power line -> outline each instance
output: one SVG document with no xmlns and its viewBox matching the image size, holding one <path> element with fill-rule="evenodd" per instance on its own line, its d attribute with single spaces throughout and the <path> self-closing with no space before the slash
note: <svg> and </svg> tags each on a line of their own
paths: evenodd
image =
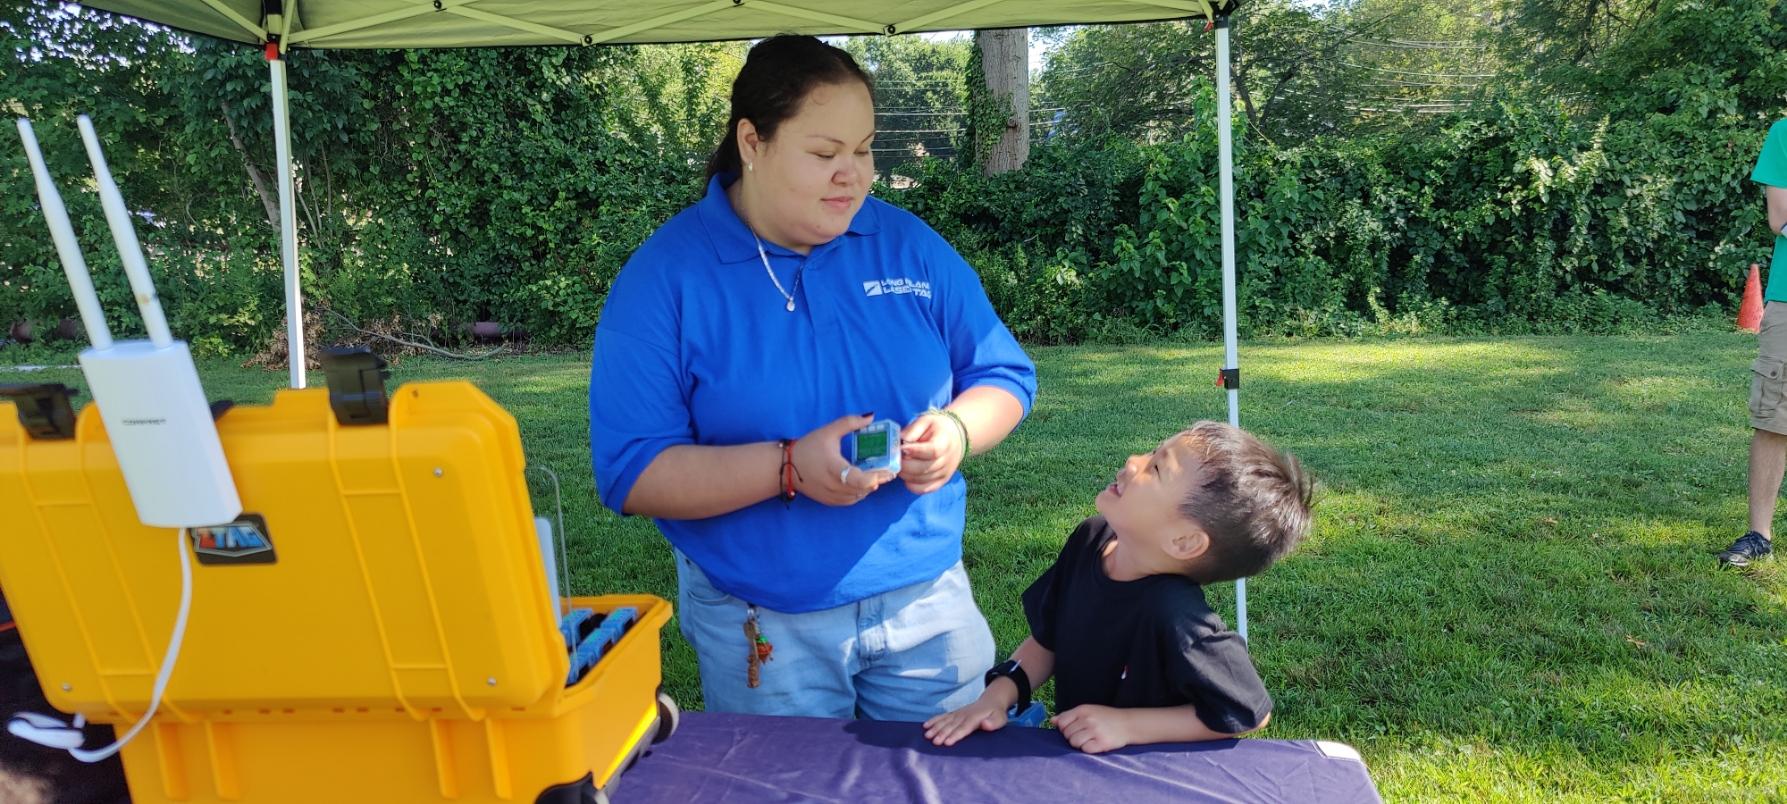
<svg viewBox="0 0 1787 804">
<path fill-rule="evenodd" d="M 1415 113 L 1430 114 L 1449 113 L 1469 108 L 1470 100 L 1460 98 L 1418 98 L 1379 96 L 1371 96 L 1348 98 L 1338 98 L 1320 97 L 1293 90 L 1285 89 L 1280 91 L 1284 96 L 1300 98 L 1320 103 L 1334 104 L 1350 112 L 1391 113 Z"/>
<path fill-rule="evenodd" d="M 1481 83 L 1461 83 L 1425 82 L 1416 82 L 1397 79 L 1380 79 L 1372 86 L 1421 87 L 1463 88 L 1468 89 L 1480 88 Z"/>
<path fill-rule="evenodd" d="M 933 111 L 887 112 L 879 110 L 875 113 L 877 117 L 887 116 L 892 117 L 910 116 L 915 117 L 948 116 L 966 115 L 968 112 L 964 109 L 957 108 Z M 1068 107 L 1033 107 L 1027 111 L 1032 114 L 1049 113 L 1064 111 Z M 906 107 L 916 109 L 921 107 Z"/>
<path fill-rule="evenodd" d="M 965 78 L 958 77 L 956 78 L 907 79 L 875 79 L 874 83 L 876 87 L 887 86 L 929 85 L 934 86 L 959 86 L 966 83 Z"/>
<path fill-rule="evenodd" d="M 1389 39 L 1385 41 L 1377 41 L 1355 36 L 1344 41 L 1354 42 L 1367 46 L 1407 50 L 1486 50 L 1486 45 L 1468 40 L 1452 40 L 1426 41 Z"/>
<path fill-rule="evenodd" d="M 1345 106 L 1349 112 L 1385 113 L 1404 114 L 1408 113 L 1423 114 L 1450 114 L 1462 107 L 1442 108 L 1408 107 L 1380 108 L 1356 106 Z"/>
<path fill-rule="evenodd" d="M 1342 60 L 1337 62 L 1348 67 L 1370 71 L 1401 75 L 1408 75 L 1437 78 L 1495 78 L 1496 74 L 1464 74 L 1434 73 L 1400 70 L 1362 65 Z"/>
<path fill-rule="evenodd" d="M 938 129 L 916 130 L 888 131 L 880 131 L 875 134 L 878 142 L 884 137 L 891 136 L 899 136 L 945 134 L 951 135 L 958 134 L 966 129 L 961 128 L 953 129 Z"/>
</svg>

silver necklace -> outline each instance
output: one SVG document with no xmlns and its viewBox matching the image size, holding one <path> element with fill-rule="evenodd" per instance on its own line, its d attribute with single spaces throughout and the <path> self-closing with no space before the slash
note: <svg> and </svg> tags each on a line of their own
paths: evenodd
<svg viewBox="0 0 1787 804">
<path fill-rule="evenodd" d="M 795 295 L 799 288 L 804 267 L 804 259 L 796 271 L 793 283 L 794 293 L 789 292 L 781 285 L 772 268 L 760 238 L 752 231 L 753 237 L 756 242 L 757 249 L 764 268 L 778 291 L 786 300 L 785 309 L 791 313 L 796 310 Z"/>
</svg>

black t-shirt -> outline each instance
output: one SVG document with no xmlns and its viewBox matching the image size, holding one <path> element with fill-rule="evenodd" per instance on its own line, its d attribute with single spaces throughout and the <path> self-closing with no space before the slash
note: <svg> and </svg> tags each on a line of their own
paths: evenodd
<svg viewBox="0 0 1787 804">
<path fill-rule="evenodd" d="M 1033 639 L 1054 653 L 1055 702 L 1059 713 L 1085 703 L 1122 707 L 1167 707 L 1193 704 L 1201 721 L 1216 732 L 1239 733 L 1258 727 L 1273 705 L 1257 674 L 1243 640 L 1210 609 L 1200 584 L 1179 575 L 1155 575 L 1124 583 L 1110 579 L 1103 570 L 1103 552 L 1115 534 L 1101 515 L 1082 521 L 1068 539 L 1056 562 L 1023 593 L 1023 606 Z"/>
</svg>

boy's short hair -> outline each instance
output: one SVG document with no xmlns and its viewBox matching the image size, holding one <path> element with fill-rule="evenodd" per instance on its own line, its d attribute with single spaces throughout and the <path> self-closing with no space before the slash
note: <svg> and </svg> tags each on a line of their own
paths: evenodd
<svg viewBox="0 0 1787 804">
<path fill-rule="evenodd" d="M 1212 541 L 1200 573 L 1202 582 L 1226 581 L 1251 576 L 1265 570 L 1297 545 L 1309 531 L 1313 481 L 1295 457 L 1280 452 L 1238 427 L 1215 421 L 1198 421 L 1180 435 L 1201 455 L 1200 473 L 1192 490 L 1180 504 L 1179 513 L 1202 527 Z"/>
</svg>

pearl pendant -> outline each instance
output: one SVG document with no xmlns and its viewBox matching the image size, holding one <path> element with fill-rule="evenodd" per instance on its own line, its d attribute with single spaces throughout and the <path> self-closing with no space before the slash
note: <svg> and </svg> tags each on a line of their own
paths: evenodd
<svg viewBox="0 0 1787 804">
<path fill-rule="evenodd" d="M 794 312 L 796 307 L 795 302 L 791 299 L 787 301 L 785 309 L 789 312 Z"/>
</svg>

